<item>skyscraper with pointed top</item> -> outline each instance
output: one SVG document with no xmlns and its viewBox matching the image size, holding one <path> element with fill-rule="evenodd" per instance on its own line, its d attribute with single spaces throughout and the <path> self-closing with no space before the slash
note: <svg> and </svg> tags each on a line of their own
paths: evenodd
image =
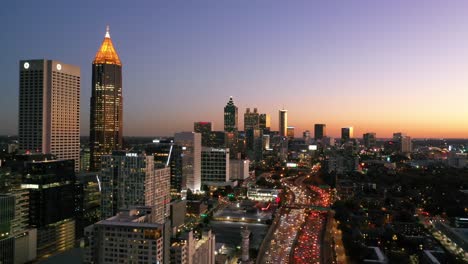
<svg viewBox="0 0 468 264">
<path fill-rule="evenodd" d="M 238 108 L 234 104 L 232 96 L 231 96 L 227 104 L 224 108 L 224 131 L 227 132 L 237 132 L 238 130 Z"/>
<path fill-rule="evenodd" d="M 92 65 L 92 89 L 90 119 L 90 171 L 100 170 L 101 156 L 111 154 L 113 150 L 118 150 L 122 148 L 123 120 L 122 76 L 122 64 L 110 38 L 109 27 L 107 26 L 105 37 L 96 55 Z"/>
</svg>

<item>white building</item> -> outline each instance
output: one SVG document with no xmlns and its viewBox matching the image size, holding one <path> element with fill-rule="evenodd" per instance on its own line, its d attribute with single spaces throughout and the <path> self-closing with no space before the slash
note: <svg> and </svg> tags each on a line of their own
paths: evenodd
<svg viewBox="0 0 468 264">
<path fill-rule="evenodd" d="M 58 61 L 48 60 L 22 60 L 19 66 L 20 77 L 19 84 L 19 150 L 22 152 L 35 152 L 55 155 L 60 159 L 71 159 L 75 160 L 75 170 L 79 171 L 80 143 L 80 67 L 62 63 Z"/>
<path fill-rule="evenodd" d="M 222 183 L 230 181 L 230 170 L 229 149 L 219 148 L 207 148 L 202 148 L 202 152 L 201 163 L 202 161 L 201 170 L 201 178 L 202 184 L 210 185 L 210 183 Z"/>
<path fill-rule="evenodd" d="M 190 189 L 193 191 L 200 191 L 201 187 L 201 153 L 202 149 L 201 140 L 201 134 L 193 132 L 181 132 L 175 134 L 174 140 L 175 144 L 182 147 L 182 182 L 185 182 L 185 186 L 182 186 L 182 189 Z"/>
<path fill-rule="evenodd" d="M 101 203 L 102 219 L 106 219 L 115 215 L 119 210 L 126 209 L 136 206 L 151 206 L 155 209 L 152 215 L 154 217 L 153 222 L 162 223 L 169 214 L 170 192 L 170 168 L 155 169 L 152 155 L 147 155 L 139 153 L 115 152 L 111 155 L 102 156 L 102 163 L 100 175 L 101 189 Z"/>
<path fill-rule="evenodd" d="M 84 253 L 84 263 L 150 263 L 154 264 L 161 263 L 168 263 L 169 254 L 165 252 L 164 247 L 169 245 L 169 235 L 167 223 L 152 223 L 152 207 L 137 207 L 130 210 L 123 211 L 112 217 L 85 228 L 85 238 L 87 243 Z"/>
<path fill-rule="evenodd" d="M 186 237 L 177 242 L 173 243 L 170 250 L 171 252 L 171 263 L 176 264 L 196 264 L 200 263 L 207 264 L 215 264 L 215 235 L 210 231 L 203 232 L 201 239 L 194 239 L 193 231 L 187 232 Z"/>
</svg>

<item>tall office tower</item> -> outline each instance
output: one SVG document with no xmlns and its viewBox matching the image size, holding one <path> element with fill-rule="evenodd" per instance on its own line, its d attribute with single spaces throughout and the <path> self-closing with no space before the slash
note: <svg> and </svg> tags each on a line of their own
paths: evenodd
<svg viewBox="0 0 468 264">
<path fill-rule="evenodd" d="M 376 146 L 376 133 L 372 132 L 368 132 L 370 133 L 365 133 L 363 136 L 364 146 L 367 148 L 371 148 Z"/>
<path fill-rule="evenodd" d="M 169 211 L 170 193 L 170 168 L 154 169 L 154 156 L 138 153 L 132 153 L 120 151 L 116 151 L 109 155 L 102 156 L 101 179 L 101 219 L 106 219 L 116 214 L 119 210 L 131 208 L 133 206 L 147 206 L 154 207 L 153 222 L 158 223 L 163 223 Z"/>
<path fill-rule="evenodd" d="M 282 109 L 284 110 L 279 110 L 279 135 L 285 137 L 287 136 L 287 110 Z"/>
<path fill-rule="evenodd" d="M 92 87 L 90 119 L 90 171 L 98 171 L 100 168 L 101 155 L 110 155 L 114 150 L 122 150 L 123 121 L 122 74 L 122 64 L 110 38 L 109 27 L 107 29 L 104 40 L 96 55 L 92 65 Z"/>
<path fill-rule="evenodd" d="M 170 186 L 171 194 L 176 195 L 180 195 L 183 186 L 185 186 L 185 182 L 182 181 L 182 147 L 174 144 L 173 139 L 159 139 L 161 140 L 156 140 L 151 144 L 146 145 L 145 150 L 146 155 L 153 155 L 155 168 L 161 168 L 170 167 Z"/>
<path fill-rule="evenodd" d="M 75 170 L 79 171 L 80 145 L 80 67 L 71 65 L 52 60 L 20 60 L 19 103 L 19 147 L 21 152 L 34 152 L 48 154 L 52 153 L 61 159 L 73 159 L 75 162 Z"/>
<path fill-rule="evenodd" d="M 270 131 L 271 122 L 269 114 L 260 114 L 259 117 L 259 129 L 263 130 L 263 133 L 266 133 Z"/>
<path fill-rule="evenodd" d="M 399 142 L 400 142 L 402 138 L 406 136 L 406 134 L 401 132 L 395 132 L 397 133 L 393 133 L 393 140 Z"/>
<path fill-rule="evenodd" d="M 201 181 L 203 185 L 213 186 L 213 184 L 221 183 L 225 183 L 229 181 L 230 177 L 229 153 L 229 149 L 219 148 L 209 148 L 203 147 L 201 155 Z"/>
<path fill-rule="evenodd" d="M 327 136 L 326 129 L 326 125 L 324 124 L 315 124 L 314 127 L 314 136 L 315 140 L 320 140 Z"/>
<path fill-rule="evenodd" d="M 234 104 L 232 97 L 231 96 L 227 104 L 224 108 L 224 131 L 227 132 L 237 132 L 238 130 L 238 108 Z"/>
<path fill-rule="evenodd" d="M 84 263 L 169 263 L 170 224 L 167 220 L 163 223 L 156 223 L 152 221 L 154 211 L 154 207 L 133 207 L 129 209 L 120 211 L 117 215 L 98 222 L 85 228 L 85 236 L 89 242 L 84 251 Z"/>
<path fill-rule="evenodd" d="M 411 153 L 412 151 L 412 140 L 410 136 L 403 136 L 401 140 L 401 147 L 400 151 L 403 153 Z"/>
<path fill-rule="evenodd" d="M 259 114 L 257 108 L 256 109 L 255 107 L 253 112 L 250 111 L 250 108 L 247 108 L 245 113 L 244 116 L 244 131 L 246 131 L 249 129 L 258 129 L 259 127 Z"/>
<path fill-rule="evenodd" d="M 249 129 L 245 131 L 245 140 L 243 141 L 245 145 L 245 152 L 248 159 L 258 161 L 262 159 L 263 146 L 262 142 L 263 138 L 262 130 L 258 129 Z"/>
<path fill-rule="evenodd" d="M 210 138 L 212 130 L 212 123 L 210 122 L 195 122 L 194 125 L 194 132 L 200 133 L 201 134 L 202 146 L 209 146 Z"/>
<path fill-rule="evenodd" d="M 411 137 L 407 136 L 406 134 L 401 132 L 398 132 L 393 134 L 393 140 L 398 143 L 399 152 L 408 153 L 412 152 L 412 142 Z"/>
<path fill-rule="evenodd" d="M 77 175 L 77 179 L 75 187 L 75 192 L 76 196 L 75 201 L 76 205 L 75 209 L 76 215 L 76 230 L 75 235 L 77 239 L 82 238 L 83 236 L 84 228 L 99 221 L 101 213 L 100 207 L 101 199 L 100 182 L 98 181 L 98 177 L 96 177 L 96 173 L 80 173 Z"/>
<path fill-rule="evenodd" d="M 346 127 L 341 129 L 341 140 L 343 141 L 347 141 L 353 138 L 353 127 Z"/>
<path fill-rule="evenodd" d="M 288 126 L 287 128 L 287 132 L 286 134 L 289 139 L 294 139 L 295 135 L 295 127 L 291 126 Z"/>
<path fill-rule="evenodd" d="M 193 132 L 181 132 L 175 134 L 174 140 L 175 144 L 181 146 L 182 150 L 182 174 L 176 176 L 182 178 L 183 185 L 182 188 L 183 190 L 190 189 L 193 191 L 200 191 L 201 187 L 201 152 L 202 148 L 201 143 L 201 134 Z"/>
<path fill-rule="evenodd" d="M 32 161 L 28 161 L 24 162 L 22 168 L 22 183 L 21 188 L 29 191 L 29 222 L 30 226 L 37 229 L 37 258 L 43 258 L 73 248 L 75 241 L 75 201 L 76 197 L 75 192 L 75 184 L 76 178 L 74 168 L 74 160 L 49 160 L 46 155 L 41 157 L 37 157 Z"/>
</svg>

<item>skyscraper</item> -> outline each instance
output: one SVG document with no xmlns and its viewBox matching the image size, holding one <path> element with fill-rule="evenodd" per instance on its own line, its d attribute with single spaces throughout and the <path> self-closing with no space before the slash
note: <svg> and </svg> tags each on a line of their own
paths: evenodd
<svg viewBox="0 0 468 264">
<path fill-rule="evenodd" d="M 294 139 L 295 137 L 295 127 L 292 126 L 288 126 L 287 129 L 287 137 L 290 139 Z"/>
<path fill-rule="evenodd" d="M 231 96 L 227 104 L 224 108 L 224 131 L 227 132 L 237 132 L 238 130 L 238 108 L 234 104 L 232 97 Z"/>
<path fill-rule="evenodd" d="M 181 174 L 183 184 L 182 189 L 190 189 L 193 191 L 200 191 L 201 187 L 201 153 L 202 149 L 201 142 L 201 137 L 200 133 L 188 132 L 181 132 L 175 134 L 174 140 L 175 144 L 181 146 L 182 150 L 182 176 Z"/>
<path fill-rule="evenodd" d="M 370 133 L 366 133 L 363 135 L 363 139 L 365 147 L 370 148 L 375 147 L 376 145 L 376 133 L 372 132 L 368 132 Z"/>
<path fill-rule="evenodd" d="M 353 127 L 346 127 L 341 129 L 341 137 L 342 141 L 347 141 L 353 138 L 354 137 L 353 134 Z"/>
<path fill-rule="evenodd" d="M 92 90 L 90 120 L 90 170 L 95 171 L 100 169 L 100 156 L 111 154 L 113 150 L 118 150 L 122 148 L 123 118 L 122 77 L 122 64 L 110 38 L 109 27 L 107 29 L 104 40 L 96 55 L 92 65 Z"/>
<path fill-rule="evenodd" d="M 209 143 L 212 130 L 213 130 L 211 122 L 195 122 L 194 125 L 194 132 L 201 133 L 202 141 L 202 146 L 209 146 Z"/>
<path fill-rule="evenodd" d="M 260 114 L 259 117 L 259 128 L 265 133 L 269 132 L 270 128 L 270 115 L 268 114 Z"/>
<path fill-rule="evenodd" d="M 397 142 L 399 145 L 400 152 L 404 153 L 408 153 L 412 152 L 412 144 L 411 137 L 407 136 L 406 134 L 401 132 L 398 132 L 393 134 L 393 140 Z"/>
<path fill-rule="evenodd" d="M 320 140 L 327 136 L 326 131 L 326 125 L 324 124 L 315 124 L 314 127 L 314 136 L 315 140 Z"/>
<path fill-rule="evenodd" d="M 227 104 L 224 108 L 224 131 L 226 132 L 225 137 L 225 147 L 230 148 L 230 154 L 231 158 L 237 158 L 238 154 L 238 108 L 234 104 L 232 97 L 231 96 Z"/>
<path fill-rule="evenodd" d="M 75 240 L 75 218 L 76 214 L 75 207 L 76 198 L 75 191 L 75 183 L 76 179 L 73 160 L 51 160 L 46 156 L 35 156 L 33 161 L 27 161 L 22 163 L 22 168 L 18 169 L 22 171 L 22 183 L 21 188 L 29 191 L 29 225 L 37 229 L 37 258 L 45 258 L 56 253 L 70 249 L 74 246 Z M 24 155 L 23 159 L 29 159 L 28 155 Z"/>
<path fill-rule="evenodd" d="M 284 110 L 279 110 L 279 132 L 280 136 L 286 137 L 287 135 L 287 110 L 283 109 Z"/>
<path fill-rule="evenodd" d="M 211 148 L 203 147 L 201 154 L 201 178 L 202 184 L 209 186 L 214 183 L 224 183 L 228 182 L 230 178 L 229 149 L 227 148 Z"/>
<path fill-rule="evenodd" d="M 154 156 L 140 153 L 133 153 L 121 151 L 116 151 L 111 155 L 104 155 L 102 158 L 103 165 L 101 169 L 101 186 L 102 190 L 101 197 L 101 219 L 105 219 L 114 216 L 119 210 L 132 208 L 134 206 L 147 206 L 154 207 L 152 216 L 153 216 L 152 222 L 157 223 L 163 223 L 169 212 L 170 192 L 170 168 L 154 169 Z"/>
<path fill-rule="evenodd" d="M 19 147 L 21 152 L 33 152 L 56 155 L 59 159 L 73 159 L 75 170 L 79 170 L 80 146 L 80 109 L 80 68 L 76 66 L 71 65 L 52 60 L 24 60 L 20 62 L 19 103 Z"/>
<path fill-rule="evenodd" d="M 250 110 L 250 108 L 247 108 L 245 113 L 244 116 L 244 131 L 246 131 L 249 129 L 258 129 L 259 127 L 259 114 L 256 107 L 252 113 Z"/>
</svg>

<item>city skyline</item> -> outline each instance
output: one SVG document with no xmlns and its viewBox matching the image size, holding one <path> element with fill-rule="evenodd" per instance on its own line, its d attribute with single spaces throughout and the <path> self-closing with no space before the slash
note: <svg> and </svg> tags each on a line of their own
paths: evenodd
<svg viewBox="0 0 468 264">
<path fill-rule="evenodd" d="M 468 112 L 455 98 L 468 96 L 468 79 L 463 74 L 468 68 L 468 54 L 464 50 L 468 43 L 468 32 L 464 35 L 463 26 L 468 22 L 463 13 L 466 3 L 439 3 L 430 0 L 423 5 L 399 1 L 377 4 L 367 1 L 358 1 L 352 4 L 331 2 L 286 4 L 257 2 L 246 4 L 208 1 L 204 3 L 146 3 L 137 8 L 129 9 L 118 3 L 106 14 L 99 13 L 102 9 L 86 3 L 64 4 L 32 3 L 26 7 L 18 3 L 7 3 L 0 18 L 3 25 L 15 25 L 5 30 L 6 41 L 0 44 L 5 58 L 0 63 L 2 75 L 0 106 L 0 134 L 18 134 L 18 65 L 20 60 L 46 58 L 81 67 L 81 135 L 89 135 L 89 99 L 91 95 L 91 70 L 89 66 L 101 41 L 106 25 L 110 25 L 114 43 L 126 65 L 123 71 L 124 79 L 125 115 L 124 136 L 168 136 L 180 131 L 191 131 L 193 122 L 201 120 L 214 122 L 216 130 L 222 130 L 223 118 L 222 110 L 231 95 L 234 99 L 241 115 L 246 107 L 255 108 L 274 117 L 279 109 L 285 108 L 289 112 L 288 125 L 295 126 L 297 136 L 305 130 L 312 130 L 315 123 L 326 123 L 329 136 L 338 137 L 341 127 L 353 126 L 356 138 L 367 132 L 375 132 L 378 138 L 389 137 L 396 131 L 403 131 L 414 138 L 428 137 L 467 138 L 468 122 L 464 123 Z M 278 128 L 277 118 L 272 118 L 271 127 Z M 242 117 L 238 127 L 243 127 Z M 107 3 L 98 3 L 103 8 Z"/>
</svg>

